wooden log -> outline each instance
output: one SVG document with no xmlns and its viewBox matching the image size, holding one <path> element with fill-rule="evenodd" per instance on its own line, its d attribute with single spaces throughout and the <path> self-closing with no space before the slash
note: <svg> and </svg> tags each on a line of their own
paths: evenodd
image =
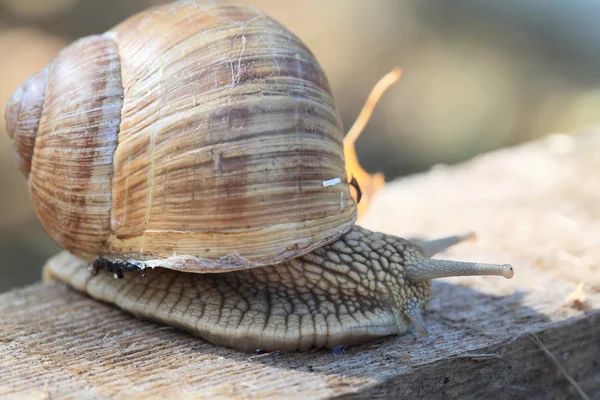
<svg viewBox="0 0 600 400">
<path fill-rule="evenodd" d="M 298 354 L 266 354 L 254 356 L 210 345 L 181 331 L 137 319 L 109 305 L 99 303 L 59 283 L 42 283 L 0 294 L 0 398 L 199 398 L 425 398 L 432 399 L 484 397 L 541 399 L 600 398 L 600 156 L 600 132 L 588 132 L 572 136 L 554 135 L 539 141 L 492 153 L 455 167 L 436 167 L 429 172 L 394 182 L 379 194 L 362 224 L 369 228 L 405 236 L 437 236 L 475 230 L 480 241 L 462 245 L 442 255 L 449 258 L 514 264 L 516 277 L 509 281 L 494 277 L 453 278 L 435 281 L 431 306 L 425 317 L 431 335 L 422 340 L 413 332 L 348 349 L 337 355 L 325 350 Z"/>
</svg>

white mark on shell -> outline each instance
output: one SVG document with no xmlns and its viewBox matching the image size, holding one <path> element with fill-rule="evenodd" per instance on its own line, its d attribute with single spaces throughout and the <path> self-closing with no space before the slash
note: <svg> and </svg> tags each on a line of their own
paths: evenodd
<svg viewBox="0 0 600 400">
<path fill-rule="evenodd" d="M 322 182 L 323 187 L 335 186 L 336 185 L 342 182 L 340 178 L 333 178 L 335 179 L 327 180 Z"/>
</svg>

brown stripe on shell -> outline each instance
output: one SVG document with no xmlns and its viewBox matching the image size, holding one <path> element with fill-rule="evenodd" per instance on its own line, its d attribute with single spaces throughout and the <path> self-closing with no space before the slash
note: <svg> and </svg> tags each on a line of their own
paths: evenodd
<svg viewBox="0 0 600 400">
<path fill-rule="evenodd" d="M 110 211 L 112 200 L 113 155 L 116 149 L 123 95 L 120 74 L 120 63 L 115 42 L 106 36 L 92 36 L 79 40 L 62 51 L 48 66 L 48 82 L 45 101 L 36 142 L 33 170 L 28 183 L 34 207 L 45 229 L 60 246 L 81 257 L 90 258 L 100 255 L 110 231 Z"/>
<path fill-rule="evenodd" d="M 12 95 L 7 106 L 5 115 L 7 131 L 13 142 L 13 155 L 15 163 L 22 174 L 27 177 L 30 173 L 35 141 L 43 106 L 45 95 L 48 72 L 46 67 L 43 70 L 35 74 L 25 81 L 21 87 Z"/>
<path fill-rule="evenodd" d="M 246 259 L 249 265 L 275 263 L 307 252 L 347 231 L 355 220 L 355 206 L 349 194 L 343 157 L 341 124 L 325 74 L 305 45 L 281 25 L 253 9 L 240 6 L 221 6 L 199 2 L 179 2 L 143 13 L 120 25 L 111 32 L 119 46 L 125 96 L 118 147 L 116 151 L 112 217 L 112 231 L 107 254 L 124 254 L 141 259 L 163 258 L 178 254 L 187 254 L 214 261 L 215 268 L 221 268 L 219 258 L 234 253 Z M 323 180 L 342 179 L 339 185 L 324 188 Z"/>
</svg>

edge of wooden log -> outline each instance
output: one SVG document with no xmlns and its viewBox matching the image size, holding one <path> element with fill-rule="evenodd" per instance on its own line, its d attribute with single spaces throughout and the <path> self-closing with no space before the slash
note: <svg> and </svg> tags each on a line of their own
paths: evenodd
<svg viewBox="0 0 600 400">
<path fill-rule="evenodd" d="M 430 310 L 425 317 L 431 336 L 425 341 L 410 333 L 347 349 L 341 356 L 322 351 L 299 354 L 272 354 L 256 357 L 213 346 L 180 331 L 138 319 L 56 283 L 31 286 L 0 294 L 0 397 L 31 397 L 46 393 L 50 398 L 96 397 L 159 397 L 294 398 L 371 397 L 395 398 L 399 396 L 436 398 L 477 397 L 493 394 L 495 398 L 573 398 L 580 395 L 577 386 L 590 398 L 600 397 L 600 247 L 600 202 L 600 183 L 595 174 L 600 168 L 600 131 L 572 137 L 554 137 L 482 156 L 455 167 L 443 167 L 393 183 L 375 199 L 372 210 L 365 218 L 365 226 L 391 233 L 434 236 L 476 230 L 480 238 L 476 245 L 464 244 L 443 255 L 455 259 L 513 263 L 517 272 L 511 281 L 490 277 L 454 278 L 434 282 Z"/>
</svg>

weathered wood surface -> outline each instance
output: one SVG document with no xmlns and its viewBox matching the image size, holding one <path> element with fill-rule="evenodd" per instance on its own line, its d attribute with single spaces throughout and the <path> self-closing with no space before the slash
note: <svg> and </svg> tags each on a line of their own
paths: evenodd
<svg viewBox="0 0 600 400">
<path fill-rule="evenodd" d="M 430 337 L 423 340 L 412 333 L 345 350 L 340 356 L 324 351 L 301 354 L 270 354 L 257 357 L 213 346 L 177 330 L 138 320 L 109 305 L 99 303 L 60 284 L 38 284 L 0 295 L 0 398 L 195 398 L 199 397 L 246 398 L 476 398 L 491 394 L 496 398 L 582 398 L 582 392 L 590 398 L 600 398 L 600 157 L 600 132 L 568 136 L 553 136 L 541 141 L 483 156 L 457 167 L 440 168 L 390 184 L 376 199 L 362 225 L 405 236 L 418 235 L 434 236 L 474 230 L 479 234 L 479 242 L 464 244 L 443 255 L 457 259 L 513 263 L 517 274 L 511 281 L 496 277 L 454 278 L 435 282 L 432 305 L 426 316 Z M 582 281 L 587 299 L 565 300 Z"/>
</svg>

